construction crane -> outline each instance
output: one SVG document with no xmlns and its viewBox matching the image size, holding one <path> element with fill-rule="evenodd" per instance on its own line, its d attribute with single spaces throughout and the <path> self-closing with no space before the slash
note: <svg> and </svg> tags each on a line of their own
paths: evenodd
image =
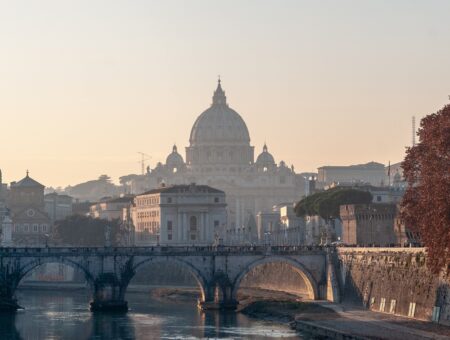
<svg viewBox="0 0 450 340">
<path fill-rule="evenodd" d="M 150 160 L 152 157 L 149 155 L 142 152 L 138 152 L 139 155 L 140 153 L 141 158 L 139 162 L 141 165 L 141 174 L 144 175 L 145 173 L 145 161 Z"/>
</svg>

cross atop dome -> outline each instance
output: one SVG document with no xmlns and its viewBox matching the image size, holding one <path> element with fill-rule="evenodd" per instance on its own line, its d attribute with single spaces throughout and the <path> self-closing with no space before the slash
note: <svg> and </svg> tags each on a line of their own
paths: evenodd
<svg viewBox="0 0 450 340">
<path fill-rule="evenodd" d="M 225 92 L 223 90 L 221 86 L 221 80 L 219 75 L 218 79 L 218 83 L 217 88 L 214 93 L 213 100 L 213 106 L 216 105 L 227 105 L 226 100 Z"/>
</svg>

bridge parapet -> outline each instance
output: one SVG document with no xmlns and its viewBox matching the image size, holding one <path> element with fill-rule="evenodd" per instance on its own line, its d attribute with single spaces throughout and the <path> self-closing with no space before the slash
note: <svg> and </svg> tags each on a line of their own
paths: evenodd
<svg viewBox="0 0 450 340">
<path fill-rule="evenodd" d="M 298 255 L 316 253 L 322 253 L 328 248 L 321 246 L 221 246 L 216 247 L 208 246 L 149 246 L 147 247 L 8 247 L 0 248 L 0 257 L 21 256 L 49 256 L 62 255 L 67 256 L 68 254 L 77 255 L 91 254 L 108 256 L 115 255 L 134 256 L 151 254 L 156 256 L 161 255 L 165 256 L 170 255 L 187 255 L 206 256 L 217 255 L 221 256 L 228 255 L 269 255 L 273 254 L 284 255 Z"/>
</svg>

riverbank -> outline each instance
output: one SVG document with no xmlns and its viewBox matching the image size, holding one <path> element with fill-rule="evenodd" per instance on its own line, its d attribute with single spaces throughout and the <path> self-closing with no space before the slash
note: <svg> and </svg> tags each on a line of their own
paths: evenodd
<svg viewBox="0 0 450 340">
<path fill-rule="evenodd" d="M 415 320 L 384 313 L 379 313 L 352 307 L 346 307 L 325 302 L 291 301 L 263 300 L 251 302 L 240 310 L 244 314 L 250 317 L 284 323 L 288 323 L 293 329 L 314 339 L 369 339 L 392 340 L 418 340 L 427 339 L 442 340 L 450 338 L 450 327 L 424 321 Z"/>
</svg>

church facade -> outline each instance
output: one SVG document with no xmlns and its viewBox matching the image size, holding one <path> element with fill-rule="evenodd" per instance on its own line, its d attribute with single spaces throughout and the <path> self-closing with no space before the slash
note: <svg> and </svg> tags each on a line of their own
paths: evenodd
<svg viewBox="0 0 450 340">
<path fill-rule="evenodd" d="M 188 146 L 185 150 L 185 159 L 179 152 L 176 146 L 172 147 L 172 152 L 168 155 L 165 163 L 158 163 L 153 169 L 147 168 L 147 174 L 135 177 L 128 183 L 131 193 L 138 194 L 165 185 L 188 184 L 193 183 L 210 186 L 226 192 L 227 214 L 227 233 L 229 237 L 238 238 L 242 241 L 254 241 L 257 236 L 255 216 L 262 211 L 270 211 L 273 206 L 280 203 L 297 201 L 306 194 L 306 179 L 300 174 L 296 174 L 293 166 L 289 167 L 283 160 L 277 164 L 266 144 L 255 160 L 255 150 L 251 143 L 249 131 L 245 122 L 239 114 L 229 106 L 219 79 L 218 86 L 214 93 L 211 106 L 198 116 L 192 127 Z"/>
<path fill-rule="evenodd" d="M 45 211 L 44 192 L 44 186 L 30 177 L 27 170 L 27 176 L 20 181 L 11 183 L 8 201 L 8 207 L 14 228 L 12 231 L 12 238 L 15 245 L 44 245 L 48 240 L 48 236 L 51 231 L 51 221 L 48 215 Z"/>
</svg>

